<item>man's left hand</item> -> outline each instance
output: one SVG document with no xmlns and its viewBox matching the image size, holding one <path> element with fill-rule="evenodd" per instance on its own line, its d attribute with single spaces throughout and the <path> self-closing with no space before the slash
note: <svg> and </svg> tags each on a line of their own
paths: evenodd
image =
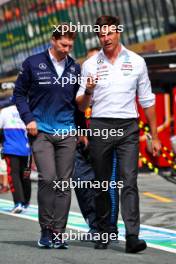
<svg viewBox="0 0 176 264">
<path fill-rule="evenodd" d="M 85 136 L 79 136 L 78 139 L 77 143 L 78 143 L 82 142 L 86 148 L 88 145 L 88 138 Z"/>
<path fill-rule="evenodd" d="M 154 157 L 159 156 L 161 148 L 161 144 L 159 139 L 152 139 L 152 153 Z"/>
</svg>

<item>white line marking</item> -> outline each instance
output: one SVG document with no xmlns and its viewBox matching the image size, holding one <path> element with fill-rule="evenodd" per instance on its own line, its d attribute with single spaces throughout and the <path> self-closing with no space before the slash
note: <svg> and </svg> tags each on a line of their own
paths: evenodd
<svg viewBox="0 0 176 264">
<path fill-rule="evenodd" d="M 32 220 L 30 221 L 38 222 L 38 219 L 36 219 L 31 216 L 19 214 L 14 214 L 9 212 L 5 212 L 1 210 L 0 209 L 0 213 L 11 216 L 23 219 Z M 148 247 L 157 249 L 165 251 L 172 253 L 176 253 L 176 249 L 174 249 L 166 247 L 153 244 L 149 243 L 147 243 Z M 175 235 L 176 231 L 174 231 L 162 228 L 154 227 L 146 225 L 142 225 L 140 226 L 149 229 L 151 229 L 157 231 L 161 231 L 163 232 L 174 233 Z M 67 227 L 68 228 L 79 231 L 88 231 L 88 228 L 78 227 L 80 228 L 68 224 Z M 0 202 L 3 202 L 8 203 L 8 204 L 13 206 L 13 202 L 5 199 L 0 199 Z M 81 217 L 83 216 L 79 213 L 70 211 L 72 212 L 69 213 L 79 217 Z M 125 238 L 121 236 L 119 236 L 119 240 L 121 241 L 125 241 Z M 32 207 L 38 209 L 38 206 L 36 205 L 29 205 Z M 123 221 L 119 221 L 119 223 L 123 223 Z"/>
</svg>

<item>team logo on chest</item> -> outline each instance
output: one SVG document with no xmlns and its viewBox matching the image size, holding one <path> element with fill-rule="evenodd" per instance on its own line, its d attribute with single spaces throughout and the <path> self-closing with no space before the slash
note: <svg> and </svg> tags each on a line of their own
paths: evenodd
<svg viewBox="0 0 176 264">
<path fill-rule="evenodd" d="M 71 65 L 70 70 L 73 74 L 75 72 L 75 68 L 76 67 L 72 66 Z"/>
<path fill-rule="evenodd" d="M 101 58 L 97 60 L 97 64 L 103 64 L 104 62 L 105 61 Z"/>
<path fill-rule="evenodd" d="M 39 69 L 44 70 L 48 67 L 47 66 L 45 63 L 40 63 L 39 65 Z"/>
</svg>

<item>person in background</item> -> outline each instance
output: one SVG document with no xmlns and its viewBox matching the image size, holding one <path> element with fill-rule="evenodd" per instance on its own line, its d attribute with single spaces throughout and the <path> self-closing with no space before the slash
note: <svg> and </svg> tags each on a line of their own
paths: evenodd
<svg viewBox="0 0 176 264">
<path fill-rule="evenodd" d="M 5 160 L 0 157 L 0 194 L 1 194 L 5 193 L 9 191 L 8 181 L 7 172 L 7 168 Z"/>
<path fill-rule="evenodd" d="M 2 194 L 8 192 L 9 190 L 8 180 L 7 175 L 7 168 L 5 160 L 0 157 L 0 194 Z"/>
<path fill-rule="evenodd" d="M 2 109 L 0 113 L 0 125 L 2 144 L 2 156 L 5 160 L 7 165 L 7 170 L 8 180 L 13 199 L 14 203 L 14 207 L 11 212 L 14 213 L 20 213 L 28 207 L 30 202 L 31 194 L 30 166 L 31 154 L 27 133 L 24 122 L 20 118 L 19 114 L 15 105 L 11 105 Z"/>
<path fill-rule="evenodd" d="M 0 150 L 1 155 L 0 160 L 0 194 L 1 194 L 5 193 L 9 191 L 8 179 L 7 172 L 7 168 L 6 163 L 3 157 L 2 150 L 1 148 Z M 0 111 L 4 108 L 9 106 L 12 105 L 11 98 L 12 97 L 8 95 L 7 97 L 7 94 L 4 98 L 4 96 L 0 97 Z M 3 143 L 1 142 L 2 138 L 2 131 L 1 129 L 0 138 L 0 143 Z"/>
</svg>

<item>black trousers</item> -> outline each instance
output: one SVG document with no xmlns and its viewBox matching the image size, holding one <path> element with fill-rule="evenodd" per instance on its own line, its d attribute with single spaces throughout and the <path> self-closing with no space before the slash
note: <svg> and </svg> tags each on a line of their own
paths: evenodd
<svg viewBox="0 0 176 264">
<path fill-rule="evenodd" d="M 94 188 L 81 188 L 75 187 L 75 191 L 80 209 L 83 216 L 85 220 L 89 225 L 90 229 L 97 230 L 96 215 L 95 199 L 96 191 Z M 84 146 L 80 144 L 78 144 L 76 152 L 75 171 L 74 175 L 73 180 L 78 181 L 78 180 L 83 181 L 92 181 L 92 184 L 95 179 L 95 175 L 90 159 L 89 149 Z M 117 228 L 118 210 L 119 197 L 118 196 L 118 190 L 110 190 L 111 203 L 112 205 L 111 216 L 110 227 L 111 225 L 112 232 L 118 232 Z M 113 162 L 115 163 L 114 166 L 111 178 L 116 179 L 117 178 L 116 171 L 116 159 L 114 158 Z"/>
<path fill-rule="evenodd" d="M 101 183 L 103 181 L 110 181 L 113 161 L 113 152 L 116 151 L 117 161 L 118 180 L 123 181 L 123 187 L 121 190 L 121 211 L 126 230 L 126 236 L 139 234 L 140 217 L 139 216 L 139 199 L 137 183 L 138 164 L 139 146 L 139 136 L 138 119 L 123 119 L 95 118 L 91 120 L 90 128 L 94 131 L 98 129 L 101 132 L 99 136 L 90 136 L 90 152 L 92 160 L 92 164 L 95 171 L 95 179 Z M 101 232 L 110 232 L 109 227 L 111 212 L 111 199 L 108 191 L 103 191 L 101 187 L 96 190 L 96 196 L 95 200 L 98 231 Z M 114 136 L 110 135 L 110 129 L 123 129 L 123 136 Z M 103 129 L 107 130 L 109 136 L 105 139 L 104 135 Z"/>
<path fill-rule="evenodd" d="M 55 180 L 57 184 L 60 181 L 65 181 L 69 183 L 70 178 L 72 177 L 74 166 L 75 153 L 76 143 L 76 137 L 67 137 L 63 139 L 57 135 L 55 136 L 46 133 L 40 132 L 39 133 L 36 138 L 31 139 L 32 148 L 36 165 L 38 170 L 39 175 L 38 186 L 38 195 L 39 217 L 39 222 L 42 229 L 46 228 L 50 228 L 59 233 L 65 232 L 70 206 L 71 198 L 71 188 L 64 189 L 57 187 L 54 182 Z"/>
<path fill-rule="evenodd" d="M 94 198 L 95 196 L 95 192 L 94 188 L 87 188 L 85 187 L 81 188 L 75 187 L 75 191 L 77 198 L 78 203 L 82 214 L 85 220 L 88 224 L 90 228 L 91 229 L 95 229 L 97 228 L 96 223 L 96 219 L 95 202 Z M 95 175 L 89 160 L 89 156 L 88 151 L 85 151 L 83 145 L 79 144 L 77 147 L 76 154 L 75 167 L 75 171 L 74 175 L 73 180 L 77 182 L 80 181 L 89 181 L 93 182 Z"/>
<path fill-rule="evenodd" d="M 31 194 L 31 181 L 29 177 L 24 177 L 24 171 L 27 165 L 28 159 L 28 157 L 26 156 L 21 156 L 5 154 L 6 155 L 4 155 L 7 166 L 8 180 L 10 188 L 13 198 L 15 204 L 18 203 L 28 204 L 30 200 Z"/>
</svg>

